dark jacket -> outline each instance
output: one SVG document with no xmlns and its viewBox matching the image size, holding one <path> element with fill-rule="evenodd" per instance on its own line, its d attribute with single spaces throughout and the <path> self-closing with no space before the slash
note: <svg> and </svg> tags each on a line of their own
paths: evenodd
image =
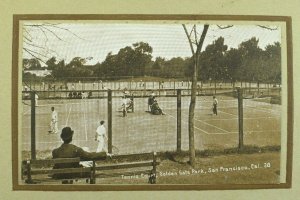
<svg viewBox="0 0 300 200">
<path fill-rule="evenodd" d="M 58 158 L 74 158 L 79 157 L 81 161 L 82 160 L 96 160 L 105 159 L 106 157 L 106 152 L 101 152 L 97 153 L 93 152 L 87 152 L 83 150 L 83 149 L 72 144 L 63 144 L 58 148 L 53 150 L 52 153 L 53 159 Z M 65 163 L 55 164 L 53 168 L 55 169 L 68 168 L 77 168 L 82 167 L 78 162 L 74 163 Z M 55 174 L 54 173 L 53 178 L 69 178 L 79 176 L 79 177 L 83 176 L 85 176 L 88 174 Z"/>
</svg>

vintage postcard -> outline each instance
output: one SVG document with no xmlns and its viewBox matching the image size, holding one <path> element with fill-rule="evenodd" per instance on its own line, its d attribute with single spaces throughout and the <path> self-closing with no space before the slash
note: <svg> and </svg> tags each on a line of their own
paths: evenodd
<svg viewBox="0 0 300 200">
<path fill-rule="evenodd" d="M 14 15 L 13 64 L 13 113 L 13 185 L 16 190 L 181 190 L 271 188 L 287 188 L 291 187 L 292 128 L 293 116 L 291 19 L 287 17 L 182 15 Z"/>
</svg>

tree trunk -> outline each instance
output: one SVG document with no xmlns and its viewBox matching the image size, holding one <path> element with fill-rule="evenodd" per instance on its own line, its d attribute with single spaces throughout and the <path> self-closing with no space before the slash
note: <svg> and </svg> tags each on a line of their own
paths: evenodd
<svg viewBox="0 0 300 200">
<path fill-rule="evenodd" d="M 191 99 L 189 109 L 189 148 L 189 159 L 190 165 L 194 167 L 195 163 L 195 154 L 194 135 L 194 114 L 196 103 L 196 94 L 197 76 L 197 63 L 198 62 L 194 63 L 194 73 L 192 79 L 191 95 Z"/>
<path fill-rule="evenodd" d="M 198 69 L 199 57 L 207 31 L 208 31 L 209 25 L 205 24 L 200 38 L 199 42 L 197 42 L 197 35 L 196 26 L 194 26 L 195 42 L 196 40 L 197 47 L 196 51 L 194 51 L 193 44 L 191 37 L 188 32 L 184 24 L 183 23 L 183 27 L 187 36 L 190 46 L 194 60 L 194 65 L 192 81 L 191 94 L 191 100 L 189 108 L 189 124 L 188 122 L 189 129 L 188 127 L 189 133 L 189 161 L 191 166 L 194 167 L 195 163 L 195 156 L 194 135 L 194 114 L 196 102 L 197 83 Z"/>
</svg>

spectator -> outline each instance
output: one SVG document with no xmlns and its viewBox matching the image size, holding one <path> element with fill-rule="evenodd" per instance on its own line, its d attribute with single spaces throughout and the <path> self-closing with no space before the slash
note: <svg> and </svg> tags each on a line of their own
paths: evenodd
<svg viewBox="0 0 300 200">
<path fill-rule="evenodd" d="M 111 157 L 111 154 L 107 154 L 106 152 L 101 152 L 97 153 L 93 152 L 89 152 L 85 151 L 81 148 L 75 145 L 71 144 L 74 131 L 69 127 L 63 127 L 62 131 L 60 136 L 63 141 L 63 144 L 59 147 L 53 150 L 52 153 L 53 159 L 60 158 L 75 158 L 79 157 L 82 160 L 95 160 L 106 159 L 107 155 Z M 55 174 L 54 173 L 53 178 L 59 178 L 61 179 L 81 177 L 88 177 L 89 175 L 90 174 L 82 173 L 69 173 L 67 174 Z M 77 168 L 84 167 L 78 162 L 74 162 L 76 163 L 63 163 L 55 164 L 53 168 L 55 169 L 68 168 Z"/>
</svg>

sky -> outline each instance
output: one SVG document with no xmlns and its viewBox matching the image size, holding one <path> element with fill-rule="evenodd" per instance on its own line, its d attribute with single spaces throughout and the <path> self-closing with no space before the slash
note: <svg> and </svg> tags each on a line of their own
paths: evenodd
<svg viewBox="0 0 300 200">
<path fill-rule="evenodd" d="M 39 53 L 39 57 L 46 61 L 54 55 L 58 60 L 63 60 L 67 63 L 74 57 L 88 58 L 86 64 L 94 64 L 103 62 L 107 54 L 111 52 L 116 55 L 120 49 L 140 41 L 147 42 L 153 49 L 153 61 L 158 56 L 168 59 L 175 57 L 191 57 L 191 50 L 188 42 L 187 37 L 181 24 L 146 24 L 118 23 L 60 23 L 53 26 L 45 26 L 47 29 L 42 30 L 41 28 L 33 26 L 27 26 L 34 24 L 30 22 L 26 22 L 23 27 L 23 38 L 26 37 L 23 41 L 23 47 Z M 277 30 L 270 30 L 262 28 L 256 25 L 235 25 L 227 29 L 221 29 L 214 25 L 210 25 L 209 29 L 206 36 L 202 50 L 208 45 L 221 36 L 224 37 L 224 43 L 230 48 L 237 48 L 240 43 L 254 37 L 259 38 L 259 45 L 263 50 L 266 45 L 281 41 L 281 32 L 280 27 L 276 27 L 272 26 L 272 28 L 277 28 Z M 197 29 L 200 36 L 204 25 L 198 24 Z M 23 50 L 23 58 L 29 58 L 33 57 L 28 53 Z M 187 24 L 189 32 L 192 26 Z M 40 47 L 34 47 L 33 44 Z"/>
</svg>

